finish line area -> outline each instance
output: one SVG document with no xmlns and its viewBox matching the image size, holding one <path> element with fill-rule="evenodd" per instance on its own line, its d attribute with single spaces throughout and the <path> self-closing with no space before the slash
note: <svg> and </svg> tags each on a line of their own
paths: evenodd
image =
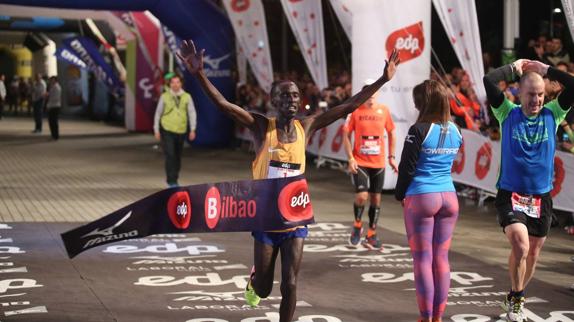
<svg viewBox="0 0 574 322">
<path fill-rule="evenodd" d="M 151 134 L 126 133 L 124 129 L 86 121 L 62 120 L 62 139 L 53 143 L 43 135 L 30 135 L 30 121 L 23 118 L 5 118 L 0 129 L 0 285 L 0 321 L 85 321 L 278 322 L 279 284 L 275 284 L 271 296 L 254 309 L 244 305 L 243 292 L 253 261 L 253 239 L 249 233 L 220 233 L 155 235 L 142 239 L 121 241 L 87 250 L 71 260 L 67 256 L 59 234 L 92 221 L 165 188 L 162 153 L 153 147 L 156 142 Z M 418 314 L 413 278 L 412 261 L 405 232 L 402 206 L 387 192 L 383 193 L 378 233 L 384 244 L 384 252 L 378 252 L 349 246 L 348 241 L 353 218 L 353 187 L 347 175 L 339 171 L 313 167 L 310 161 L 306 174 L 317 225 L 310 227 L 298 281 L 298 304 L 294 322 L 391 322 L 416 321 Z M 444 321 L 471 322 L 500 322 L 502 311 L 499 305 L 509 288 L 508 265 L 509 244 L 497 223 L 493 202 L 488 199 L 482 207 L 467 199 L 459 198 L 460 214 L 454 232 L 450 255 L 452 279 Z M 569 288 L 574 282 L 574 241 L 560 226 L 551 229 L 542 251 L 534 278 L 526 289 L 528 319 L 535 322 L 574 322 L 574 292 Z M 250 179 L 252 154 L 234 149 L 201 149 L 192 147 L 185 150 L 182 165 L 182 185 Z M 280 281 L 280 257 L 275 268 L 275 280 Z"/>
<path fill-rule="evenodd" d="M 224 233 L 156 235 L 141 239 L 122 241 L 88 250 L 72 260 L 67 258 L 59 234 L 75 227 L 79 223 L 8 223 L 1 226 L 2 247 L 0 293 L 2 311 L 0 321 L 168 321 L 213 322 L 236 321 L 247 322 L 280 321 L 277 312 L 280 301 L 278 266 L 272 295 L 255 308 L 245 305 L 243 294 L 252 263 L 252 239 L 249 233 Z M 384 242 L 383 252 L 347 245 L 351 222 L 326 222 L 310 226 L 298 283 L 298 302 L 295 317 L 298 322 L 377 321 L 415 321 L 418 315 L 414 290 L 412 259 L 405 236 L 382 228 L 379 232 Z M 451 251 L 451 283 L 445 321 L 502 321 L 500 304 L 507 291 L 507 269 L 488 264 L 459 252 Z M 560 288 L 537 279 L 536 274 L 527 290 L 526 314 L 530 321 L 574 321 L 573 292 L 567 284 Z"/>
</svg>

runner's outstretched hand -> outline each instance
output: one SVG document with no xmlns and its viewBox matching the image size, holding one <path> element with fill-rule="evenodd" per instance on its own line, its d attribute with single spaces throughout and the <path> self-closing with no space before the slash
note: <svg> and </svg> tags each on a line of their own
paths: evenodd
<svg viewBox="0 0 574 322">
<path fill-rule="evenodd" d="M 391 79 L 395 75 L 397 66 L 400 64 L 400 61 L 397 49 L 395 47 L 391 53 L 391 54 L 388 60 L 385 60 L 386 65 L 385 66 L 383 75 L 387 81 Z"/>
<path fill-rule="evenodd" d="M 205 50 L 205 48 L 199 52 L 197 51 L 193 41 L 190 39 L 188 40 L 184 40 L 181 45 L 179 51 L 176 53 L 178 57 L 185 65 L 187 69 L 191 74 L 195 74 L 203 70 L 203 57 Z"/>
</svg>

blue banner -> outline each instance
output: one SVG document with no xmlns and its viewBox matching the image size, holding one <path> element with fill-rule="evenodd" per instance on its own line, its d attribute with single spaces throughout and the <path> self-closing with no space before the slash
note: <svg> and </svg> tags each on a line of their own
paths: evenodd
<svg viewBox="0 0 574 322">
<path fill-rule="evenodd" d="M 56 58 L 67 62 L 71 64 L 79 67 L 83 69 L 88 69 L 86 63 L 83 61 L 77 56 L 75 54 L 65 47 L 59 47 L 61 48 L 57 48 L 55 54 Z"/>
<path fill-rule="evenodd" d="M 161 28 L 165 41 L 170 51 L 174 55 L 174 59 L 177 63 L 178 73 L 182 76 L 186 69 L 182 61 L 178 59 L 176 54 L 178 51 L 182 40 L 176 35 L 166 26 L 162 23 Z"/>
<path fill-rule="evenodd" d="M 113 72 L 113 68 L 107 63 L 97 48 L 93 41 L 85 37 L 73 37 L 65 39 L 62 41 L 64 49 L 70 52 L 86 64 L 87 69 L 94 73 L 97 78 L 103 82 L 114 92 L 116 92 L 121 89 L 122 83 Z"/>
</svg>

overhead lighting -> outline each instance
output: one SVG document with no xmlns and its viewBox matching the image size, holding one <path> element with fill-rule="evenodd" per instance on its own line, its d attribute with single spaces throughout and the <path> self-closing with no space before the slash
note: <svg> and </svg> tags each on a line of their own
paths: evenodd
<svg viewBox="0 0 574 322">
<path fill-rule="evenodd" d="M 560 13 L 563 11 L 559 8 L 555 8 L 553 11 L 553 13 Z"/>
</svg>

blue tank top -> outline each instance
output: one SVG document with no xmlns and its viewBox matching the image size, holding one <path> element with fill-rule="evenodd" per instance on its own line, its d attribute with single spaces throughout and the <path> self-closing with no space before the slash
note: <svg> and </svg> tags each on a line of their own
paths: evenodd
<svg viewBox="0 0 574 322">
<path fill-rule="evenodd" d="M 534 117 L 526 117 L 520 107 L 506 99 L 500 107 L 491 109 L 500 124 L 501 130 L 501 164 L 497 187 L 508 191 L 529 194 L 543 194 L 552 190 L 552 185 L 554 166 L 554 158 L 556 146 L 556 135 L 557 127 L 564 118 L 567 112 L 560 107 L 557 99 L 546 104 L 542 109 L 539 114 Z"/>
<path fill-rule="evenodd" d="M 414 173 L 406 191 L 406 195 L 412 195 L 436 192 L 446 192 L 455 191 L 451 175 L 452 164 L 462 143 L 462 135 L 454 123 L 450 122 L 446 125 L 434 124 L 426 124 L 428 131 L 415 131 L 407 137 L 406 145 L 409 139 L 420 142 L 418 152 L 418 156 Z M 417 135 L 422 137 L 416 139 L 410 135 Z"/>
</svg>

